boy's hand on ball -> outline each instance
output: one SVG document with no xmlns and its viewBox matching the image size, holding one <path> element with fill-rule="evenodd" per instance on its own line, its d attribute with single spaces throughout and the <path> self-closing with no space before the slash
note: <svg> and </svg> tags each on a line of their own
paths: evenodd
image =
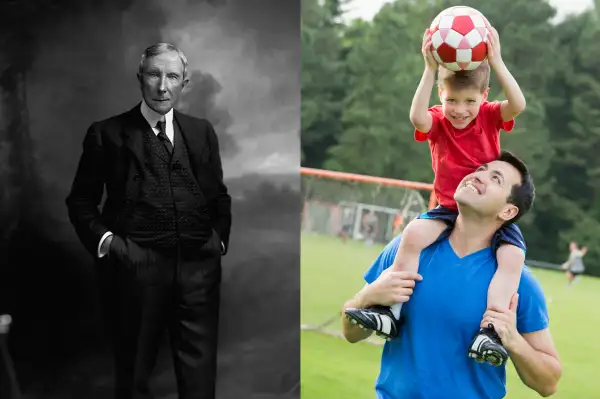
<svg viewBox="0 0 600 399">
<path fill-rule="evenodd" d="M 491 67 L 494 68 L 498 65 L 503 62 L 501 56 L 501 48 L 500 44 L 499 35 L 496 29 L 490 25 L 488 25 L 489 32 L 486 39 L 488 61 Z"/>
<path fill-rule="evenodd" d="M 431 51 L 432 44 L 431 37 L 430 29 L 426 29 L 423 39 L 422 48 L 421 50 L 425 60 L 425 67 L 429 70 L 434 72 L 438 69 L 438 64 L 433 55 Z"/>
</svg>

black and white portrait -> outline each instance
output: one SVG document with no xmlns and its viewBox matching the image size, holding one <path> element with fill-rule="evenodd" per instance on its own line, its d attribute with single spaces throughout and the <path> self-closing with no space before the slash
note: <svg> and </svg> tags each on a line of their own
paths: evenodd
<svg viewBox="0 0 600 399">
<path fill-rule="evenodd" d="M 27 398 L 299 398 L 300 358 L 299 327 L 300 165 L 300 2 L 271 0 L 79 1 L 47 0 L 8 3 L 2 10 L 6 22 L 0 30 L 0 315 L 10 315 L 10 327 L 0 329 L 3 374 Z"/>
</svg>

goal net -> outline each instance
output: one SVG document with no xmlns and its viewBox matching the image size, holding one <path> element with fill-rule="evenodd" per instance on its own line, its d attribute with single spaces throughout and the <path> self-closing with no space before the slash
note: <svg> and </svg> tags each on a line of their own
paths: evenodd
<svg viewBox="0 0 600 399">
<path fill-rule="evenodd" d="M 418 215 L 436 205 L 432 184 L 316 169 L 301 167 L 303 204 L 302 221 L 303 232 L 337 236 L 344 239 L 363 240 L 382 243 L 386 243 L 401 232 L 404 226 Z"/>
</svg>

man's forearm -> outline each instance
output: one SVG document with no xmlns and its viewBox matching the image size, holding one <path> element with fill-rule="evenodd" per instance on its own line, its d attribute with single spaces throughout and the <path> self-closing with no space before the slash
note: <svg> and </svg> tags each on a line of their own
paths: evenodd
<svg viewBox="0 0 600 399">
<path fill-rule="evenodd" d="M 83 150 L 70 192 L 66 200 L 69 219 L 85 248 L 95 257 L 98 253 L 98 244 L 101 238 L 108 230 L 104 224 L 98 207 L 104 194 L 105 178 L 105 157 L 102 145 L 101 133 L 96 124 L 92 124 L 88 130 L 83 143 Z"/>
<path fill-rule="evenodd" d="M 97 208 L 90 204 L 84 204 L 83 201 L 72 199 L 71 197 L 67 199 L 68 211 L 68 215 L 78 237 L 87 251 L 95 257 L 98 257 L 98 245 L 101 239 L 108 230 L 102 220 L 100 213 Z"/>
<path fill-rule="evenodd" d="M 354 298 L 350 300 L 345 303 L 342 312 L 342 331 L 345 338 L 351 343 L 355 343 L 363 340 L 367 338 L 372 335 L 372 331 L 364 329 L 360 327 L 356 324 L 352 324 L 345 316 L 344 311 L 349 308 L 362 308 L 370 306 L 364 299 L 364 287 Z"/>
<path fill-rule="evenodd" d="M 534 349 L 520 334 L 517 340 L 508 350 L 512 361 L 523 383 L 543 396 L 549 396 L 556 392 L 557 384 L 562 372 L 560 363 L 558 359 L 546 353 Z"/>
</svg>

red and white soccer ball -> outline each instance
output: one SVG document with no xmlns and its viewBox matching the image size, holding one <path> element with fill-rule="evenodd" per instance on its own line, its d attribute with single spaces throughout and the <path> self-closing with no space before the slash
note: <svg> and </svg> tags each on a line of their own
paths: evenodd
<svg viewBox="0 0 600 399">
<path fill-rule="evenodd" d="M 437 62 L 442 66 L 452 71 L 471 70 L 476 69 L 487 57 L 487 47 L 485 41 L 489 33 L 489 22 L 480 12 L 473 8 L 464 6 L 455 6 L 444 10 L 434 19 L 430 27 L 432 46 L 432 53 Z"/>
</svg>

